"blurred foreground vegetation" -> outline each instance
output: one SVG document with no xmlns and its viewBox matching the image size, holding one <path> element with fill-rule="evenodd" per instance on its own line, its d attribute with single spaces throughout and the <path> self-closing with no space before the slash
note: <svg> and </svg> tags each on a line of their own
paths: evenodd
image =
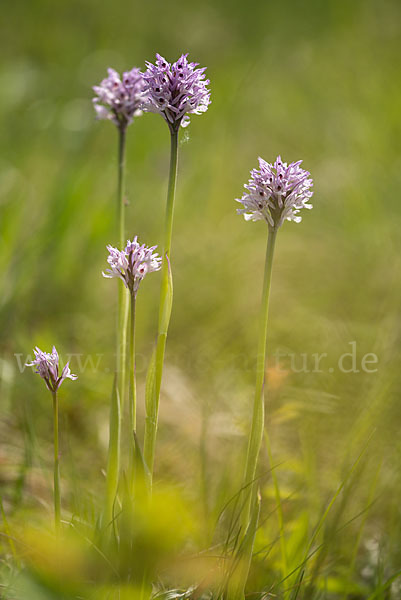
<svg viewBox="0 0 401 600">
<path fill-rule="evenodd" d="M 298 599 L 398 599 L 401 595 L 397 572 L 401 569 L 400 318 L 401 292 L 400 220 L 401 150 L 401 4 L 396 0 L 319 1 L 164 3 L 69 1 L 5 2 L 3 6 L 0 111 L 1 122 L 0 189 L 0 478 L 4 514 L 1 544 L 2 597 L 35 600 L 59 598 L 139 598 L 143 591 L 119 585 L 119 596 L 115 596 L 114 572 L 127 573 L 91 537 L 103 499 L 114 344 L 115 286 L 100 276 L 114 234 L 117 136 L 111 123 L 94 123 L 90 87 L 102 79 L 109 65 L 122 70 L 152 60 L 156 51 L 173 60 L 187 50 L 191 58 L 208 67 L 213 104 L 205 115 L 194 118 L 181 137 L 178 191 L 173 245 L 174 305 L 168 343 L 156 461 L 156 478 L 162 498 L 156 519 L 148 515 L 137 546 L 128 543 L 127 557 L 144 573 L 160 559 L 159 587 L 186 589 L 217 578 L 215 561 L 230 527 L 228 503 L 240 486 L 251 406 L 266 228 L 262 223 L 246 223 L 235 214 L 235 202 L 259 155 L 270 161 L 280 153 L 287 162 L 302 158 L 315 183 L 314 208 L 299 225 L 286 224 L 278 236 L 270 314 L 267 421 L 272 457 L 263 449 L 261 467 L 262 509 L 247 592 L 289 598 L 286 589 L 303 573 Z M 128 130 L 128 231 L 149 243 L 161 243 L 169 151 L 168 130 L 160 117 L 145 114 Z M 48 396 L 39 378 L 19 368 L 36 344 L 48 351 L 54 343 L 63 355 L 74 354 L 70 366 L 80 379 L 61 391 L 62 494 L 64 519 L 72 525 L 60 559 L 43 530 L 51 521 L 52 415 Z M 156 275 L 145 282 L 138 303 L 138 367 L 140 411 L 146 370 L 155 337 L 159 279 Z M 314 555 L 300 568 L 314 531 L 337 490 L 339 494 L 313 541 Z M 273 469 L 280 489 L 286 552 L 283 560 Z M 360 361 L 371 352 L 379 359 L 367 372 Z M 339 357 L 355 349 L 356 363 L 344 358 L 345 373 L 338 366 Z M 327 353 L 317 373 L 312 355 Z"/>
</svg>

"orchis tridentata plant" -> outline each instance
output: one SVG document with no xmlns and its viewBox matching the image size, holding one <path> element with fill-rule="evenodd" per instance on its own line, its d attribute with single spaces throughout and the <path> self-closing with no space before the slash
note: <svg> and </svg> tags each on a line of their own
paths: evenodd
<svg viewBox="0 0 401 600">
<path fill-rule="evenodd" d="M 110 245 L 107 248 L 109 252 L 108 261 L 110 268 L 103 272 L 103 276 L 107 278 L 118 278 L 122 280 L 125 286 L 130 293 L 131 299 L 130 307 L 131 311 L 130 344 L 129 372 L 130 392 L 130 434 L 131 447 L 129 481 L 131 492 L 133 488 L 135 455 L 136 409 L 136 385 L 135 362 L 135 328 L 136 298 L 140 283 L 148 273 L 154 272 L 160 270 L 161 266 L 161 258 L 154 251 L 158 246 L 148 247 L 144 244 L 140 245 L 136 237 L 131 241 L 128 240 L 124 250 L 119 250 Z"/>
<path fill-rule="evenodd" d="M 170 165 L 166 212 L 162 278 L 160 294 L 157 344 L 149 371 L 152 375 L 148 378 L 147 417 L 145 425 L 144 458 L 149 470 L 150 486 L 152 478 L 158 419 L 159 402 L 166 342 L 171 312 L 173 295 L 171 265 L 171 245 L 178 158 L 178 133 L 180 128 L 189 124 L 189 114 L 200 114 L 206 111 L 210 103 L 210 90 L 206 87 L 209 83 L 204 74 L 205 68 L 197 68 L 197 63 L 188 63 L 187 54 L 183 55 L 174 63 L 169 63 L 160 55 L 156 53 L 156 64 L 147 63 L 147 69 L 143 76 L 146 83 L 145 99 L 142 110 L 160 114 L 168 124 L 171 136 Z"/>
<path fill-rule="evenodd" d="M 109 67 L 107 77 L 98 85 L 92 87 L 96 95 L 93 99 L 93 102 L 97 118 L 110 120 L 120 128 L 126 128 L 133 120 L 133 118 L 142 114 L 141 107 L 143 99 L 145 84 L 142 73 L 139 68 L 134 68 L 129 71 L 124 72 L 121 78 L 118 72 Z"/>
<path fill-rule="evenodd" d="M 121 251 L 110 245 L 106 246 L 109 253 L 107 261 L 111 267 L 102 273 L 105 278 L 119 278 L 123 281 L 126 288 L 130 291 L 131 295 L 136 296 L 140 283 L 147 273 L 160 270 L 161 266 L 161 258 L 154 251 L 158 246 L 148 247 L 144 244 L 139 244 L 136 236 L 132 242 L 128 240 L 125 249 Z"/>
<path fill-rule="evenodd" d="M 279 155 L 274 164 L 268 163 L 259 157 L 259 169 L 252 169 L 249 183 L 244 186 L 247 191 L 237 201 L 243 204 L 244 208 L 237 209 L 238 214 L 243 214 L 246 220 L 265 220 L 271 230 L 276 230 L 283 224 L 284 220 L 294 221 L 298 223 L 303 219 L 298 214 L 302 208 L 312 209 L 312 205 L 308 203 L 313 194 L 311 188 L 314 182 L 309 177 L 310 173 L 300 167 L 301 161 L 294 162 L 289 164 L 283 163 Z"/>
<path fill-rule="evenodd" d="M 210 103 L 210 91 L 207 87 L 209 80 L 205 78 L 205 68 L 198 68 L 198 63 L 187 62 L 187 54 L 182 55 L 176 63 L 169 63 L 160 55 L 156 53 L 156 64 L 146 63 L 147 69 L 143 75 L 146 85 L 145 99 L 143 106 L 143 111 L 158 113 L 163 116 L 172 131 L 178 131 L 180 124 L 183 128 L 190 123 L 189 114 L 200 114 L 206 111 Z"/>
<path fill-rule="evenodd" d="M 45 382 L 48 389 L 52 394 L 53 400 L 54 436 L 54 503 L 55 523 L 56 533 L 59 534 L 61 519 L 60 473 L 59 464 L 59 444 L 58 421 L 58 402 L 57 391 L 65 379 L 77 380 L 77 376 L 71 373 L 68 361 L 60 374 L 59 371 L 59 357 L 56 349 L 53 345 L 52 353 L 47 353 L 42 351 L 37 347 L 34 349 L 35 359 L 31 362 L 26 363 L 26 366 L 36 366 L 35 372 L 41 376 Z"/>
<path fill-rule="evenodd" d="M 93 86 L 96 96 L 93 100 L 98 119 L 109 119 L 117 126 L 119 138 L 118 143 L 118 163 L 116 240 L 122 248 L 125 241 L 125 214 L 126 210 L 125 189 L 125 168 L 126 134 L 127 126 L 132 123 L 133 118 L 141 114 L 145 84 L 141 71 L 136 67 L 120 75 L 113 69 L 108 69 L 108 77 L 97 86 Z M 119 477 L 120 463 L 121 410 L 126 394 L 126 362 L 127 328 L 129 308 L 129 302 L 128 293 L 122 288 L 118 289 L 118 299 L 116 349 L 116 378 L 111 401 L 107 479 L 106 518 L 110 523 L 112 510 L 117 490 Z"/>
<path fill-rule="evenodd" d="M 285 220 L 300 222 L 301 218 L 298 214 L 302 208 L 313 208 L 308 202 L 314 192 L 310 191 L 314 182 L 309 177 L 310 173 L 300 167 L 301 161 L 288 164 L 282 162 L 280 155 L 272 165 L 259 157 L 259 169 L 252 170 L 249 182 L 244 186 L 247 191 L 239 201 L 245 207 L 237 210 L 238 214 L 243 214 L 246 220 L 264 220 L 268 226 L 268 235 L 265 265 L 256 372 L 256 380 L 251 429 L 249 438 L 243 487 L 245 498 L 241 518 L 242 531 L 245 532 L 252 518 L 251 507 L 255 505 L 257 486 L 255 479 L 258 459 L 264 432 L 264 399 L 268 313 L 273 260 L 276 235 Z M 231 597 L 235 600 L 243 598 L 253 544 L 251 544 L 249 560 L 242 563 L 248 565 L 238 578 L 240 584 L 231 591 Z"/>
<path fill-rule="evenodd" d="M 35 373 L 39 374 L 44 380 L 48 389 L 53 393 L 57 392 L 63 381 L 67 378 L 74 380 L 76 380 L 77 376 L 71 373 L 68 362 L 64 367 L 60 376 L 59 371 L 59 356 L 55 347 L 53 346 L 51 354 L 42 351 L 36 346 L 34 350 L 35 359 L 31 362 L 26 363 L 26 366 L 35 366 L 36 370 Z"/>
</svg>

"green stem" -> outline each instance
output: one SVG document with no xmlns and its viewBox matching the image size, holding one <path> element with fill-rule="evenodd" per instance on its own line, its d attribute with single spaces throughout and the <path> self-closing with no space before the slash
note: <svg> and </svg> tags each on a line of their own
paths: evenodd
<svg viewBox="0 0 401 600">
<path fill-rule="evenodd" d="M 131 454 L 130 452 L 131 462 L 130 469 L 131 489 L 133 489 L 135 465 L 135 438 L 134 434 L 136 433 L 136 406 L 137 402 L 136 395 L 136 377 L 135 354 L 135 327 L 136 305 L 136 297 L 133 292 L 131 295 L 131 307 L 130 314 L 131 318 L 129 344 L 129 378 L 130 400 L 130 442 Z"/>
<path fill-rule="evenodd" d="M 129 370 L 131 399 L 130 408 L 130 417 L 131 435 L 136 431 L 136 379 L 135 356 L 135 327 L 136 305 L 136 299 L 135 294 L 131 294 L 131 317 L 130 338 L 130 342 L 129 346 L 130 350 L 130 366 Z"/>
<path fill-rule="evenodd" d="M 125 241 L 125 163 L 126 137 L 126 127 L 119 127 L 118 152 L 118 177 L 117 200 L 117 211 L 118 233 L 118 238 L 121 250 L 123 248 Z"/>
<path fill-rule="evenodd" d="M 249 523 L 250 508 L 253 485 L 255 478 L 258 459 L 262 441 L 264 429 L 264 391 L 265 377 L 268 316 L 270 289 L 271 284 L 273 260 L 276 236 L 277 232 L 271 229 L 268 236 L 265 264 L 260 328 L 256 372 L 256 382 L 251 430 L 248 445 L 244 483 L 244 487 L 246 495 L 242 516 L 242 524 L 244 531 Z"/>
<path fill-rule="evenodd" d="M 236 562 L 229 576 L 227 597 L 231 600 L 244 600 L 244 592 L 252 559 L 253 545 L 259 517 L 260 502 L 257 491 L 258 484 L 255 480 L 258 459 L 262 442 L 264 430 L 264 394 L 267 332 L 269 301 L 276 231 L 269 231 L 267 243 L 262 300 L 260 328 L 256 369 L 256 381 L 251 430 L 248 443 L 246 466 L 243 485 L 243 503 L 241 515 L 241 523 L 240 542 L 235 554 Z"/>
<path fill-rule="evenodd" d="M 52 392 L 53 402 L 54 437 L 54 508 L 55 524 L 56 534 L 58 535 L 60 531 L 61 515 L 60 485 L 59 453 L 59 438 L 58 415 L 58 403 L 57 392 Z"/>
<path fill-rule="evenodd" d="M 126 371 L 127 349 L 127 332 L 129 308 L 129 291 L 120 282 L 118 294 L 118 321 L 117 344 L 117 366 L 119 395 L 122 408 L 126 395 Z M 118 224 L 120 249 L 124 248 L 126 243 L 125 220 L 125 166 L 126 144 L 126 128 L 121 126 L 119 137 L 118 166 L 118 205 L 119 217 Z"/>
<path fill-rule="evenodd" d="M 171 145 L 169 179 L 165 223 L 164 245 L 163 256 L 162 279 L 160 293 L 158 332 L 155 363 L 155 378 L 153 400 L 152 413 L 147 415 L 145 428 L 144 455 L 145 461 L 149 470 L 150 484 L 152 480 L 158 419 L 159 402 L 164 360 L 165 350 L 168 328 L 170 317 L 171 302 L 170 277 L 170 258 L 173 220 L 175 196 L 177 173 L 178 149 L 178 132 L 171 131 Z"/>
<path fill-rule="evenodd" d="M 107 475 L 106 517 L 108 524 L 112 517 L 112 511 L 118 487 L 120 464 L 121 422 L 121 411 L 125 396 L 127 328 L 129 304 L 128 291 L 123 285 L 118 285 L 118 294 L 117 326 L 116 347 L 116 378 L 111 401 L 109 435 L 109 443 Z M 117 196 L 117 236 L 120 249 L 124 247 L 125 243 L 125 166 L 126 140 L 126 127 L 122 125 L 119 129 L 118 150 L 118 173 Z"/>
</svg>

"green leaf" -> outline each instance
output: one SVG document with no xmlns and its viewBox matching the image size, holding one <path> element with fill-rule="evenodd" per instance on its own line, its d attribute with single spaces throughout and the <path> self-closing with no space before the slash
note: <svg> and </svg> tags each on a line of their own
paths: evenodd
<svg viewBox="0 0 401 600">
<path fill-rule="evenodd" d="M 173 287 L 172 274 L 170 262 L 167 254 L 165 258 L 167 263 L 167 276 L 163 282 L 163 297 L 161 314 L 159 326 L 159 334 L 163 335 L 167 335 L 172 308 L 173 298 Z"/>
<path fill-rule="evenodd" d="M 134 437 L 135 441 L 135 450 L 136 472 L 136 479 L 138 479 L 146 482 L 149 493 L 150 479 L 151 479 L 150 472 L 144 457 L 136 432 L 133 432 Z"/>
<path fill-rule="evenodd" d="M 146 377 L 145 392 L 145 398 L 146 414 L 148 418 L 153 418 L 155 411 L 155 405 L 154 407 L 155 399 L 155 387 L 156 365 L 156 346 L 152 353 L 151 359 L 149 365 Z"/>
</svg>

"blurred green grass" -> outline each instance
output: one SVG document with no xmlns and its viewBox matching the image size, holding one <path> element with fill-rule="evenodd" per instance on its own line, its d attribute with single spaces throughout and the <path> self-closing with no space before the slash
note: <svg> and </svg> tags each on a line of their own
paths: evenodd
<svg viewBox="0 0 401 600">
<path fill-rule="evenodd" d="M 54 342 L 62 353 L 101 354 L 100 368 L 84 370 L 75 384 L 62 391 L 63 475 L 70 508 L 99 497 L 103 485 L 101 471 L 105 464 L 109 397 L 112 384 L 115 286 L 100 276 L 106 260 L 105 246 L 114 236 L 117 134 L 110 123 L 94 123 L 90 88 L 104 76 L 108 65 L 122 70 L 152 60 L 156 51 L 172 60 L 184 51 L 208 68 L 213 102 L 205 116 L 195 117 L 181 141 L 177 203 L 173 242 L 174 304 L 167 354 L 157 458 L 158 477 L 173 480 L 194 497 L 201 495 L 212 522 L 223 501 L 238 488 L 250 408 L 266 230 L 262 223 L 246 224 L 235 213 L 235 201 L 259 155 L 271 161 L 279 152 L 286 161 L 303 159 L 315 182 L 314 208 L 299 226 L 287 223 L 278 236 L 270 316 L 269 356 L 278 351 L 300 354 L 328 353 L 323 373 L 272 372 L 266 412 L 278 477 L 290 500 L 285 501 L 285 518 L 290 525 L 302 514 L 316 515 L 372 433 L 368 459 L 348 510 L 350 519 L 365 506 L 377 465 L 383 461 L 374 505 L 367 520 L 367 536 L 382 540 L 390 566 L 400 567 L 401 523 L 398 504 L 401 460 L 400 351 L 401 260 L 400 255 L 401 113 L 400 2 L 327 0 L 184 3 L 176 0 L 167 3 L 68 1 L 6 2 L 3 6 L 0 112 L 0 278 L 1 474 L 8 506 L 35 512 L 48 498 L 51 415 L 42 384 L 27 371 L 20 375 L 14 353 L 29 354 L 34 344 L 49 349 Z M 155 115 L 144 115 L 130 127 L 128 139 L 128 233 L 151 243 L 161 243 L 165 200 L 169 143 L 166 125 Z M 142 386 L 156 330 L 158 283 L 156 276 L 145 283 L 138 304 L 139 381 Z M 356 340 L 358 357 L 375 352 L 380 362 L 376 373 L 327 371 Z M 340 564 L 348 561 L 351 535 L 347 529 L 336 555 Z M 84 492 L 78 481 L 87 479 Z"/>
</svg>

